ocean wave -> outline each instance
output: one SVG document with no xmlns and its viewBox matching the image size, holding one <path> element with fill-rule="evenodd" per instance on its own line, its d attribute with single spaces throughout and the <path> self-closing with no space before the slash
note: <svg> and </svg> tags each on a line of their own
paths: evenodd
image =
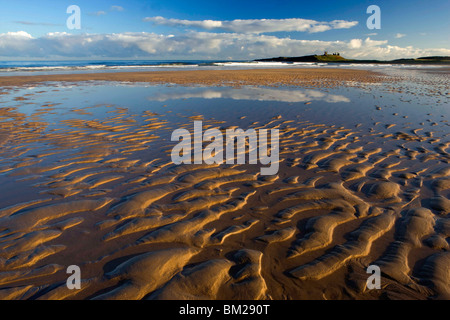
<svg viewBox="0 0 450 320">
<path fill-rule="evenodd" d="M 96 65 L 74 66 L 31 66 L 9 67 L 0 67 L 0 72 L 31 72 L 54 71 L 59 71 L 82 70 L 104 70 L 127 69 L 135 69 L 158 68 L 169 68 L 173 67 L 177 68 L 198 67 L 198 64 L 161 64 L 157 65 Z"/>
<path fill-rule="evenodd" d="M 248 62 L 217 62 L 212 65 L 218 66 L 229 67 L 237 67 L 258 66 L 262 67 L 275 66 L 287 66 L 300 65 L 311 66 L 315 66 L 319 65 L 319 64 L 312 62 L 269 62 L 255 61 L 252 61 Z"/>
<path fill-rule="evenodd" d="M 53 61 L 47 62 L 10 62 L 0 63 L 0 74 L 4 76 L 13 73 L 28 72 L 32 73 L 65 72 L 75 71 L 80 72 L 86 72 L 98 70 L 112 71 L 117 70 L 139 70 L 172 69 L 198 69 L 207 68 L 211 69 L 241 68 L 245 68 L 302 67 L 344 68 L 383 69 L 426 68 L 438 68 L 442 66 L 413 64 L 414 65 L 394 64 L 356 63 L 338 63 L 316 62 L 289 62 L 267 61 L 198 61 L 194 62 L 172 61 L 158 61 L 136 61 L 132 62 L 124 61 L 114 61 L 66 62 L 68 63 Z"/>
</svg>

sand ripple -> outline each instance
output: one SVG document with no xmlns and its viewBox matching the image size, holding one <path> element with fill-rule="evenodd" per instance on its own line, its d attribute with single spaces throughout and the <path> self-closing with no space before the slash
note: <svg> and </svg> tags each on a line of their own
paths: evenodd
<svg viewBox="0 0 450 320">
<path fill-rule="evenodd" d="M 329 292 L 345 288 L 346 298 L 405 297 L 424 298 L 429 297 L 450 298 L 449 246 L 450 228 L 448 191 L 450 187 L 449 144 L 424 131 L 397 132 L 389 136 L 375 126 L 370 136 L 356 128 L 343 128 L 305 121 L 285 121 L 281 116 L 252 126 L 256 128 L 280 128 L 281 155 L 279 176 L 260 177 L 259 168 L 247 165 L 172 165 L 167 155 L 170 146 L 157 143 L 158 137 L 171 132 L 176 125 L 153 113 L 134 115 L 128 110 L 110 107 L 110 117 L 103 120 L 61 119 L 61 129 L 50 130 L 47 123 L 9 108 L 0 108 L 0 172 L 16 184 L 16 190 L 24 194 L 0 210 L 0 299 L 249 299 L 326 298 Z M 372 264 L 380 265 L 383 276 L 383 292 L 377 293 L 365 289 L 365 269 Z M 73 263 L 82 268 L 82 290 L 67 290 L 65 269 Z M 203 121 L 219 129 L 215 119 Z"/>
</svg>

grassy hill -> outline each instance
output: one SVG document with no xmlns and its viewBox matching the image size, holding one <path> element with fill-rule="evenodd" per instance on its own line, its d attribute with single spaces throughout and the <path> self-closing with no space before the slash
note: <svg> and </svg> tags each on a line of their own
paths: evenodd
<svg viewBox="0 0 450 320">
<path fill-rule="evenodd" d="M 438 56 L 426 57 L 412 58 L 391 60 L 387 61 L 377 60 L 365 60 L 347 59 L 343 57 L 338 54 L 328 54 L 326 53 L 322 55 L 312 55 L 296 57 L 280 57 L 264 59 L 258 59 L 253 61 L 268 62 L 316 62 L 339 63 L 368 63 L 391 64 L 450 64 L 450 57 L 446 56 Z"/>
<path fill-rule="evenodd" d="M 336 62 L 349 61 L 349 60 L 344 58 L 338 54 L 325 54 L 323 55 L 312 55 L 297 57 L 282 57 L 254 60 L 257 61 L 270 61 L 291 62 Z"/>
<path fill-rule="evenodd" d="M 349 60 L 344 58 L 338 54 L 325 54 L 323 55 L 314 55 L 315 59 L 319 60 L 317 61 L 328 62 L 336 62 L 349 61 Z"/>
</svg>

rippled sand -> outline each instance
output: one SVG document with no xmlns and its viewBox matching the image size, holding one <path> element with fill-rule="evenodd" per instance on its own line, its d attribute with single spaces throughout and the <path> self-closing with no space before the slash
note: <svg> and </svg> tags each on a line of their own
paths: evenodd
<svg viewBox="0 0 450 320">
<path fill-rule="evenodd" d="M 170 105 L 166 106 L 167 115 L 149 110 L 143 112 L 112 105 L 96 106 L 86 102 L 62 112 L 56 100 L 27 112 L 22 110 L 40 94 L 51 101 L 53 86 L 46 87 L 39 93 L 39 84 L 34 83 L 34 94 L 14 97 L 15 106 L 0 107 L 0 176 L 2 195 L 0 207 L 0 299 L 376 299 L 380 298 L 401 299 L 450 298 L 450 218 L 449 128 L 444 114 L 436 121 L 424 118 L 421 124 L 408 124 L 407 114 L 397 112 L 389 105 L 360 105 L 369 116 L 349 125 L 334 125 L 327 114 L 321 114 L 323 121 L 273 114 L 261 109 L 263 121 L 249 121 L 249 128 L 280 129 L 280 168 L 277 176 L 261 176 L 259 165 L 174 165 L 170 159 L 171 144 L 160 139 L 180 127 L 191 128 L 193 119 L 203 119 L 204 128 L 227 129 L 234 121 L 191 113 L 181 115 L 177 123 L 169 119 Z M 297 72 L 290 70 L 255 70 L 251 73 L 214 71 L 206 78 L 198 73 L 154 73 L 152 82 L 194 83 L 217 85 L 233 80 L 235 85 L 261 84 L 296 85 L 320 86 L 321 81 L 333 87 L 371 86 L 382 83 L 385 91 L 399 95 L 411 89 L 410 104 L 418 104 L 415 95 L 427 96 L 448 106 L 448 93 L 437 87 L 448 88 L 448 77 L 437 78 L 420 92 L 405 80 L 367 72 L 350 70 L 325 73 L 309 69 Z M 114 73 L 106 76 L 90 75 L 58 76 L 38 80 L 106 80 L 139 81 L 148 80 L 149 74 Z M 80 265 L 83 280 L 81 291 L 66 288 L 67 266 Z M 382 290 L 369 290 L 366 286 L 368 265 L 378 265 L 382 272 Z M 29 84 L 30 80 L 4 80 L 0 82 L 9 86 L 1 98 L 9 102 L 17 84 Z M 298 98 L 297 103 L 314 106 L 312 94 Z M 369 115 L 381 113 L 383 121 L 373 121 Z M 95 108 L 103 110 L 92 116 Z"/>
</svg>

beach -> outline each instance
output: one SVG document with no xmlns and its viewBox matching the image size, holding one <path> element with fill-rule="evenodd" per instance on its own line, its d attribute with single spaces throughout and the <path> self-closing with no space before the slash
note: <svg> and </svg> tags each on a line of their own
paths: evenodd
<svg viewBox="0 0 450 320">
<path fill-rule="evenodd" d="M 185 84 L 222 85 L 230 84 L 235 85 L 243 84 L 250 85 L 289 85 L 302 84 L 306 82 L 311 85 L 317 85 L 326 86 L 328 81 L 334 83 L 341 81 L 360 81 L 364 83 L 375 81 L 376 73 L 363 70 L 357 70 L 312 68 L 278 69 L 267 68 L 263 69 L 235 70 L 204 70 L 174 71 L 128 72 L 96 73 L 62 74 L 52 74 L 33 76 L 12 76 L 0 77 L 0 86 L 11 86 L 43 82 L 58 81 L 72 82 L 81 81 L 107 81 L 136 82 Z"/>
<path fill-rule="evenodd" d="M 207 70 L 91 73 L 7 76 L 0 76 L 0 299 L 102 299 L 221 300 L 450 299 L 450 166 L 449 87 L 448 68 L 396 69 L 386 72 L 361 68 L 309 68 L 293 67 L 240 70 Z M 201 121 L 204 129 L 216 129 L 223 133 L 230 128 L 279 130 L 279 166 L 277 174 L 261 175 L 261 164 L 174 164 L 170 155 L 177 142 L 170 140 L 175 129 L 194 130 L 194 121 Z M 81 290 L 71 290 L 66 286 L 67 268 L 72 265 L 80 266 Z M 368 288 L 368 267 L 374 265 L 381 269 L 381 288 Z"/>
</svg>

